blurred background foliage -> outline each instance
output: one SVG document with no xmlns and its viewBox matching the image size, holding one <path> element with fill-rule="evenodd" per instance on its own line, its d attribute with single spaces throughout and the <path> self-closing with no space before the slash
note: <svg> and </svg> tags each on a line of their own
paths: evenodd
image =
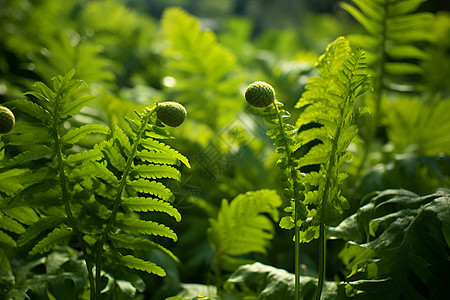
<svg viewBox="0 0 450 300">
<path fill-rule="evenodd" d="M 329 43 L 341 35 L 363 34 L 363 28 L 335 1 L 203 0 L 64 0 L 0 0 L 0 104 L 20 97 L 37 80 L 49 83 L 52 77 L 76 68 L 77 76 L 88 84 L 90 92 L 98 98 L 78 116 L 80 122 L 115 124 L 137 108 L 153 105 L 155 101 L 175 100 L 186 106 L 189 116 L 183 127 L 171 129 L 176 138 L 176 148 L 191 160 L 192 170 L 184 170 L 181 183 L 171 187 L 177 197 L 175 203 L 183 217 L 183 221 L 173 226 L 179 237 L 179 243 L 167 245 L 182 261 L 180 265 L 157 253 L 148 254 L 165 267 L 169 276 L 163 279 L 145 275 L 147 286 L 152 288 L 147 293 L 157 299 L 172 295 L 181 282 L 210 283 L 209 273 L 213 273 L 213 250 L 207 239 L 208 218 L 216 218 L 223 198 L 230 201 L 241 193 L 263 189 L 273 189 L 282 194 L 273 146 L 265 133 L 267 127 L 258 116 L 258 111 L 249 107 L 242 97 L 245 88 L 251 81 L 264 80 L 273 85 L 280 100 L 296 119 L 299 113 L 294 108 L 309 77 L 315 75 L 314 64 Z M 450 15 L 449 1 L 426 1 L 417 9 L 421 12 L 429 12 L 432 19 L 426 40 L 417 44 L 422 57 L 413 61 L 421 71 L 406 77 L 407 86 L 392 84 L 383 95 L 382 112 L 375 140 L 363 170 L 357 156 L 345 167 L 350 177 L 342 191 L 353 205 L 346 215 L 355 213 L 363 196 L 373 191 L 391 188 L 405 188 L 421 195 L 433 192 L 440 187 L 449 187 L 450 173 Z M 252 254 L 245 257 L 293 272 L 291 234 L 275 226 L 275 234 L 266 254 Z M 316 245 L 314 241 L 302 249 L 303 275 L 317 276 L 315 261 Z M 336 260 L 328 263 L 329 277 L 343 276 L 342 264 Z M 329 244 L 329 257 L 336 257 L 342 246 L 338 241 Z M 351 151 L 360 154 L 365 140 L 361 138 L 351 146 Z M 362 117 L 360 124 L 362 133 L 367 125 Z M 17 113 L 16 117 L 19 121 L 27 117 Z M 16 263 L 21 264 L 21 258 L 16 256 Z"/>
</svg>

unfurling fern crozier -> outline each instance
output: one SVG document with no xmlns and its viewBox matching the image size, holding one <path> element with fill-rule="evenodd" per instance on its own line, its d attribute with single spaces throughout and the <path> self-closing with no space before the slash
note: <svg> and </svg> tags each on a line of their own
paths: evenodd
<svg viewBox="0 0 450 300">
<path fill-rule="evenodd" d="M 15 124 L 15 117 L 13 113 L 7 108 L 2 106 L 0 106 L 0 134 L 4 134 L 10 132 L 13 128 Z"/>
<path fill-rule="evenodd" d="M 273 103 L 275 99 L 275 92 L 272 86 L 266 82 L 260 81 L 256 81 L 249 85 L 246 90 L 244 95 L 247 102 L 251 105 L 255 107 L 266 107 Z"/>
<path fill-rule="evenodd" d="M 163 102 L 158 104 L 156 108 L 157 115 L 158 119 L 166 125 L 173 127 L 178 127 L 183 123 L 186 118 L 187 114 L 186 109 L 180 104 L 176 102 L 169 101 Z"/>
</svg>

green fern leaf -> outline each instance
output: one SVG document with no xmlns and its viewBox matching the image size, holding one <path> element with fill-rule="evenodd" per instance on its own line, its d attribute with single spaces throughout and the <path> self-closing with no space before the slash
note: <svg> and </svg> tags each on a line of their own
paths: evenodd
<svg viewBox="0 0 450 300">
<path fill-rule="evenodd" d="M 281 199 L 275 191 L 269 190 L 261 190 L 239 195 L 229 203 L 224 198 L 219 213 L 216 219 L 210 219 L 210 226 L 208 230 L 208 237 L 220 260 L 222 255 L 235 256 L 247 254 L 253 252 L 266 253 L 266 248 L 274 235 L 273 222 L 265 214 L 269 215 L 274 221 L 278 221 L 278 212 L 277 208 L 281 205 Z"/>
<path fill-rule="evenodd" d="M 37 237 L 43 232 L 52 228 L 55 228 L 60 225 L 67 220 L 65 216 L 59 215 L 61 216 L 51 216 L 42 218 L 30 226 L 22 233 L 17 241 L 18 245 L 22 246 Z"/>
<path fill-rule="evenodd" d="M 93 149 L 84 151 L 79 153 L 73 154 L 68 155 L 65 159 L 66 163 L 76 163 L 81 162 L 87 160 L 94 161 L 102 159 L 103 156 L 100 147 L 97 146 L 99 145 L 95 145 Z"/>
<path fill-rule="evenodd" d="M 121 248 L 135 250 L 144 250 L 148 251 L 157 249 L 169 255 L 173 259 L 178 262 L 178 258 L 169 250 L 159 244 L 146 239 L 141 238 L 123 234 L 111 234 L 109 237 L 112 241 L 116 248 Z"/>
<path fill-rule="evenodd" d="M 160 267 L 154 263 L 137 258 L 131 255 L 128 255 L 124 256 L 120 255 L 117 260 L 123 265 L 131 269 L 135 269 L 158 275 L 158 276 L 162 277 L 166 276 L 166 273 L 163 268 Z"/>
<path fill-rule="evenodd" d="M 41 106 L 31 101 L 22 99 L 20 100 L 14 100 L 9 102 L 12 106 L 17 108 L 26 113 L 38 119 L 44 123 L 45 124 L 50 124 L 52 117 L 50 113 L 45 109 Z"/>
<path fill-rule="evenodd" d="M 169 156 L 167 154 L 160 152 L 151 151 L 145 150 L 143 150 L 137 153 L 137 157 L 141 159 L 150 163 L 160 164 L 177 165 L 178 161 L 177 157 Z"/>
<path fill-rule="evenodd" d="M 36 212 L 32 208 L 26 207 L 9 207 L 2 210 L 2 212 L 6 215 L 16 220 L 25 225 L 30 225 L 39 220 L 39 217 Z"/>
<path fill-rule="evenodd" d="M 52 142 L 52 136 L 50 131 L 48 127 L 43 126 L 38 123 L 28 123 L 18 121 L 10 134 L 12 135 L 11 139 L 8 143 L 8 145 L 32 145 L 41 143 L 42 144 L 46 144 Z"/>
<path fill-rule="evenodd" d="M 125 219 L 119 221 L 119 227 L 126 232 L 137 234 L 144 234 L 160 236 L 170 238 L 175 241 L 179 240 L 177 236 L 173 230 L 166 226 L 152 221 L 146 221 L 134 219 Z"/>
<path fill-rule="evenodd" d="M 163 200 L 146 197 L 132 197 L 130 198 L 126 198 L 122 200 L 122 206 L 124 206 L 128 209 L 134 211 L 145 212 L 152 211 L 163 212 L 175 218 L 177 222 L 181 222 L 181 215 L 176 208 L 175 208 L 169 203 Z"/>
<path fill-rule="evenodd" d="M 63 225 L 57 228 L 56 228 L 51 232 L 43 239 L 36 244 L 30 252 L 29 255 L 34 255 L 39 253 L 43 254 L 49 251 L 56 246 L 62 244 L 66 241 L 73 235 L 73 231 L 65 225 Z"/>
<path fill-rule="evenodd" d="M 11 169 L 6 171 L 2 171 L 0 174 L 0 192 L 4 193 L 8 196 L 12 196 L 17 193 L 24 189 L 24 186 L 22 180 L 23 176 L 28 173 L 28 171 L 24 169 Z"/>
<path fill-rule="evenodd" d="M 17 247 L 17 243 L 16 242 L 12 237 L 1 230 L 0 231 L 0 245 L 2 244 L 13 247 Z M 2 256 L 2 260 L 7 258 L 3 258 Z"/>
<path fill-rule="evenodd" d="M 170 148 L 170 146 L 164 144 L 152 139 L 143 139 L 141 142 L 142 146 L 151 151 L 153 150 L 154 151 L 163 153 L 174 157 L 183 163 L 186 167 L 190 168 L 190 165 L 186 157 L 184 156 L 174 149 Z"/>
<path fill-rule="evenodd" d="M 18 222 L 1 212 L 0 213 L 0 228 L 2 228 L 12 232 L 20 234 L 24 232 L 25 230 L 25 228 Z"/>
<path fill-rule="evenodd" d="M 60 118 L 63 119 L 67 119 L 71 117 L 77 113 L 90 102 L 96 99 L 96 97 L 91 95 L 88 95 L 69 102 L 60 113 Z"/>
<path fill-rule="evenodd" d="M 99 133 L 107 135 L 111 134 L 110 133 L 110 129 L 107 127 L 102 125 L 96 124 L 88 124 L 77 128 L 75 128 L 69 131 L 61 138 L 61 142 L 68 144 L 74 144 L 76 143 L 84 137 L 89 134 L 94 133 Z"/>
<path fill-rule="evenodd" d="M 122 146 L 126 156 L 128 157 L 131 153 L 131 146 L 129 138 L 126 135 L 120 127 L 116 126 L 114 132 L 113 137 L 114 135 L 114 139 L 118 140 L 121 146 Z"/>
<path fill-rule="evenodd" d="M 171 166 L 163 165 L 153 165 L 147 164 L 149 165 L 142 165 L 134 166 L 131 173 L 135 173 L 141 177 L 150 179 L 154 179 L 167 178 L 174 179 L 178 181 L 180 181 L 181 177 L 181 173 L 175 168 Z"/>
<path fill-rule="evenodd" d="M 157 196 L 162 199 L 165 200 L 172 200 L 173 196 L 172 192 L 160 182 L 153 181 L 149 181 L 145 179 L 137 179 L 139 180 L 134 180 L 127 182 L 127 187 L 130 187 L 139 192 L 146 193 Z"/>
<path fill-rule="evenodd" d="M 7 167 L 11 167 L 31 161 L 40 159 L 46 156 L 47 155 L 52 154 L 53 150 L 48 147 L 44 145 L 33 145 L 25 151 L 15 156 L 9 160 L 6 164 Z"/>
</svg>

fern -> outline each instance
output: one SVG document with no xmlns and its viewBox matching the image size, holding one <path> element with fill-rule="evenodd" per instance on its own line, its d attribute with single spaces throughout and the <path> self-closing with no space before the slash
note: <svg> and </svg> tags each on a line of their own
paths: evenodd
<svg viewBox="0 0 450 300">
<path fill-rule="evenodd" d="M 371 145 L 376 137 L 376 133 L 382 119 L 382 103 L 384 91 L 388 89 L 400 91 L 411 91 L 415 88 L 407 82 L 399 82 L 398 78 L 408 78 L 422 74 L 424 70 L 419 66 L 420 62 L 429 59 L 429 55 L 418 47 L 418 45 L 429 42 L 433 39 L 430 26 L 434 19 L 434 15 L 426 12 L 414 13 L 425 0 L 352 0 L 356 7 L 346 3 L 342 3 L 342 7 L 354 17 L 364 28 L 368 33 L 364 35 L 351 35 L 351 40 L 365 49 L 367 53 L 369 64 L 374 68 L 374 93 L 369 102 L 371 112 L 371 118 L 366 132 L 362 132 L 366 142 L 358 170 L 362 169 L 370 150 Z"/>
<path fill-rule="evenodd" d="M 179 237 L 167 226 L 153 221 L 143 220 L 143 212 L 151 211 L 165 213 L 179 222 L 182 216 L 170 203 L 173 199 L 173 194 L 160 180 L 167 179 L 181 180 L 181 173 L 176 167 L 182 164 L 190 168 L 187 158 L 174 149 L 149 137 L 170 138 L 170 134 L 156 118 L 154 112 L 156 107 L 137 113 L 137 119 L 129 119 L 125 129 L 116 126 L 112 132 L 108 127 L 97 124 L 85 124 L 78 127 L 66 129 L 63 124 L 93 100 L 93 96 L 73 97 L 83 82 L 73 79 L 74 71 L 53 79 L 53 89 L 42 83 L 35 83 L 35 91 L 27 93 L 34 101 L 24 99 L 11 101 L 8 105 L 22 110 L 39 122 L 19 124 L 10 134 L 5 135 L 9 145 L 22 145 L 25 151 L 7 160 L 3 160 L 0 167 L 5 171 L 1 176 L 12 179 L 27 174 L 27 180 L 13 181 L 18 183 L 7 187 L 0 186 L 0 192 L 5 196 L 0 204 L 0 228 L 20 235 L 17 242 L 5 232 L 0 232 L 8 246 L 32 247 L 29 255 L 34 256 L 51 251 L 57 246 L 66 244 L 75 236 L 81 248 L 89 276 L 91 299 L 100 299 L 103 258 L 128 268 L 140 270 L 164 276 L 164 270 L 153 263 L 134 256 L 133 250 L 150 250 L 157 249 L 175 258 L 171 252 L 148 238 L 155 236 L 165 237 L 176 241 Z M 87 136 L 94 133 L 108 137 L 81 152 L 77 152 L 79 143 Z M 37 133 L 43 134 L 42 138 L 34 138 Z M 31 134 L 26 132 L 31 129 Z"/>
<path fill-rule="evenodd" d="M 238 87 L 240 80 L 236 63 L 237 59 L 229 51 L 219 44 L 213 32 L 203 28 L 198 20 L 180 8 L 169 8 L 164 11 L 161 23 L 163 36 L 166 45 L 163 55 L 167 58 L 166 75 L 175 79 L 176 83 L 172 88 L 176 94 L 182 94 L 187 104 L 187 108 L 196 112 L 194 118 L 200 122 L 205 123 L 214 130 L 218 130 L 233 120 L 239 112 L 240 106 L 238 101 Z"/>
<path fill-rule="evenodd" d="M 342 238 L 348 241 L 346 247 L 341 251 L 340 256 L 345 264 L 348 271 L 347 279 L 352 287 L 354 299 L 379 299 L 381 294 L 386 299 L 443 299 L 449 296 L 450 291 L 444 282 L 448 279 L 449 257 L 448 250 L 450 246 L 448 236 L 450 225 L 448 210 L 450 203 L 450 195 L 448 190 L 442 190 L 435 193 L 421 197 L 411 192 L 400 190 L 388 190 L 375 193 L 367 198 L 356 214 L 349 217 L 331 231 L 332 236 Z"/>
<path fill-rule="evenodd" d="M 281 204 L 281 199 L 275 191 L 269 190 L 261 190 L 238 195 L 230 203 L 224 199 L 216 219 L 209 219 L 208 237 L 211 245 L 215 251 L 214 255 L 215 269 L 217 277 L 217 285 L 220 286 L 220 270 L 232 271 L 241 265 L 251 260 L 241 257 L 252 253 L 265 253 L 270 241 L 273 237 L 274 233 L 273 224 L 270 218 L 276 222 L 279 218 L 277 209 Z"/>
<path fill-rule="evenodd" d="M 281 219 L 280 226 L 286 229 L 294 228 L 296 280 L 296 300 L 299 296 L 299 242 L 308 242 L 315 238 L 320 238 L 319 259 L 319 281 L 316 299 L 320 298 L 325 273 L 325 225 L 330 225 L 338 220 L 344 209 L 349 207 L 347 200 L 341 195 L 339 185 L 347 177 L 341 170 L 341 165 L 350 158 L 346 151 L 358 130 L 353 126 L 355 119 L 353 105 L 356 98 L 370 89 L 369 78 L 367 73 L 364 53 L 361 49 L 351 48 L 347 39 L 340 37 L 329 45 L 326 51 L 319 59 L 316 68 L 321 73 L 321 77 L 310 78 L 305 91 L 296 106 L 303 110 L 295 126 L 285 123 L 291 114 L 282 109 L 282 104 L 276 99 L 264 111 L 264 118 L 275 126 L 267 134 L 275 140 L 276 152 L 282 154 L 277 163 L 283 171 L 282 179 L 286 182 L 285 196 L 290 200 L 290 206 L 284 209 L 291 214 Z M 300 171 L 316 166 L 317 170 L 305 174 Z M 299 155 L 304 149 L 308 149 L 305 154 Z"/>
</svg>

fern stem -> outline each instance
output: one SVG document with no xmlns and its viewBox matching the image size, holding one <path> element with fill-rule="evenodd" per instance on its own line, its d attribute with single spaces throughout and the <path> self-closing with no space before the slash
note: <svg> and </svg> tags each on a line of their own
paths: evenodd
<svg viewBox="0 0 450 300">
<path fill-rule="evenodd" d="M 79 229 L 72 212 L 69 199 L 69 194 L 67 188 L 66 179 L 64 169 L 64 162 L 62 156 L 61 146 L 60 144 L 59 127 L 58 125 L 60 121 L 59 119 L 58 112 L 59 101 L 61 97 L 60 91 L 64 89 L 62 85 L 55 98 L 55 106 L 53 116 L 53 136 L 55 144 L 55 150 L 57 158 L 59 173 L 59 178 L 65 210 L 69 220 L 69 222 L 73 229 L 80 245 L 83 255 L 83 259 L 85 260 L 89 278 L 90 284 L 90 291 L 91 299 L 95 298 L 94 297 L 95 287 L 94 275 L 92 270 L 93 268 L 92 264 L 88 257 L 87 249 L 81 232 Z"/>
<path fill-rule="evenodd" d="M 283 137 L 285 152 L 293 185 L 294 207 L 295 207 L 294 214 L 294 240 L 295 246 L 294 250 L 295 276 L 295 300 L 299 300 L 300 298 L 300 237 L 300 229 L 298 223 L 299 218 L 298 217 L 298 201 L 302 201 L 301 200 L 300 192 L 294 183 L 299 183 L 299 180 L 296 168 L 295 168 L 293 159 L 292 158 L 292 151 L 288 142 L 288 138 L 284 129 L 282 117 L 274 99 L 273 104 L 275 108 L 277 114 L 278 122 L 279 127 Z"/>
<path fill-rule="evenodd" d="M 325 229 L 325 225 L 322 221 L 320 224 L 319 231 L 319 274 L 317 290 L 315 297 L 315 300 L 320 300 L 321 294 L 323 289 L 323 285 L 325 280 L 326 264 L 326 244 Z"/>
<path fill-rule="evenodd" d="M 154 112 L 155 108 L 152 108 L 147 114 L 141 124 L 141 127 L 137 136 L 134 142 L 132 150 L 128 158 L 126 166 L 122 176 L 116 196 L 113 202 L 113 207 L 111 215 L 105 228 L 97 245 L 96 268 L 96 273 L 95 277 L 96 281 L 96 291 L 95 298 L 96 300 L 100 299 L 101 283 L 101 271 L 102 259 L 103 247 L 108 237 L 110 231 L 115 220 L 118 210 L 120 206 L 122 194 L 126 184 L 128 176 L 131 171 L 131 167 L 134 159 L 136 155 L 138 146 L 139 146 L 142 136 L 146 129 L 148 123 L 153 112 Z"/>
</svg>

